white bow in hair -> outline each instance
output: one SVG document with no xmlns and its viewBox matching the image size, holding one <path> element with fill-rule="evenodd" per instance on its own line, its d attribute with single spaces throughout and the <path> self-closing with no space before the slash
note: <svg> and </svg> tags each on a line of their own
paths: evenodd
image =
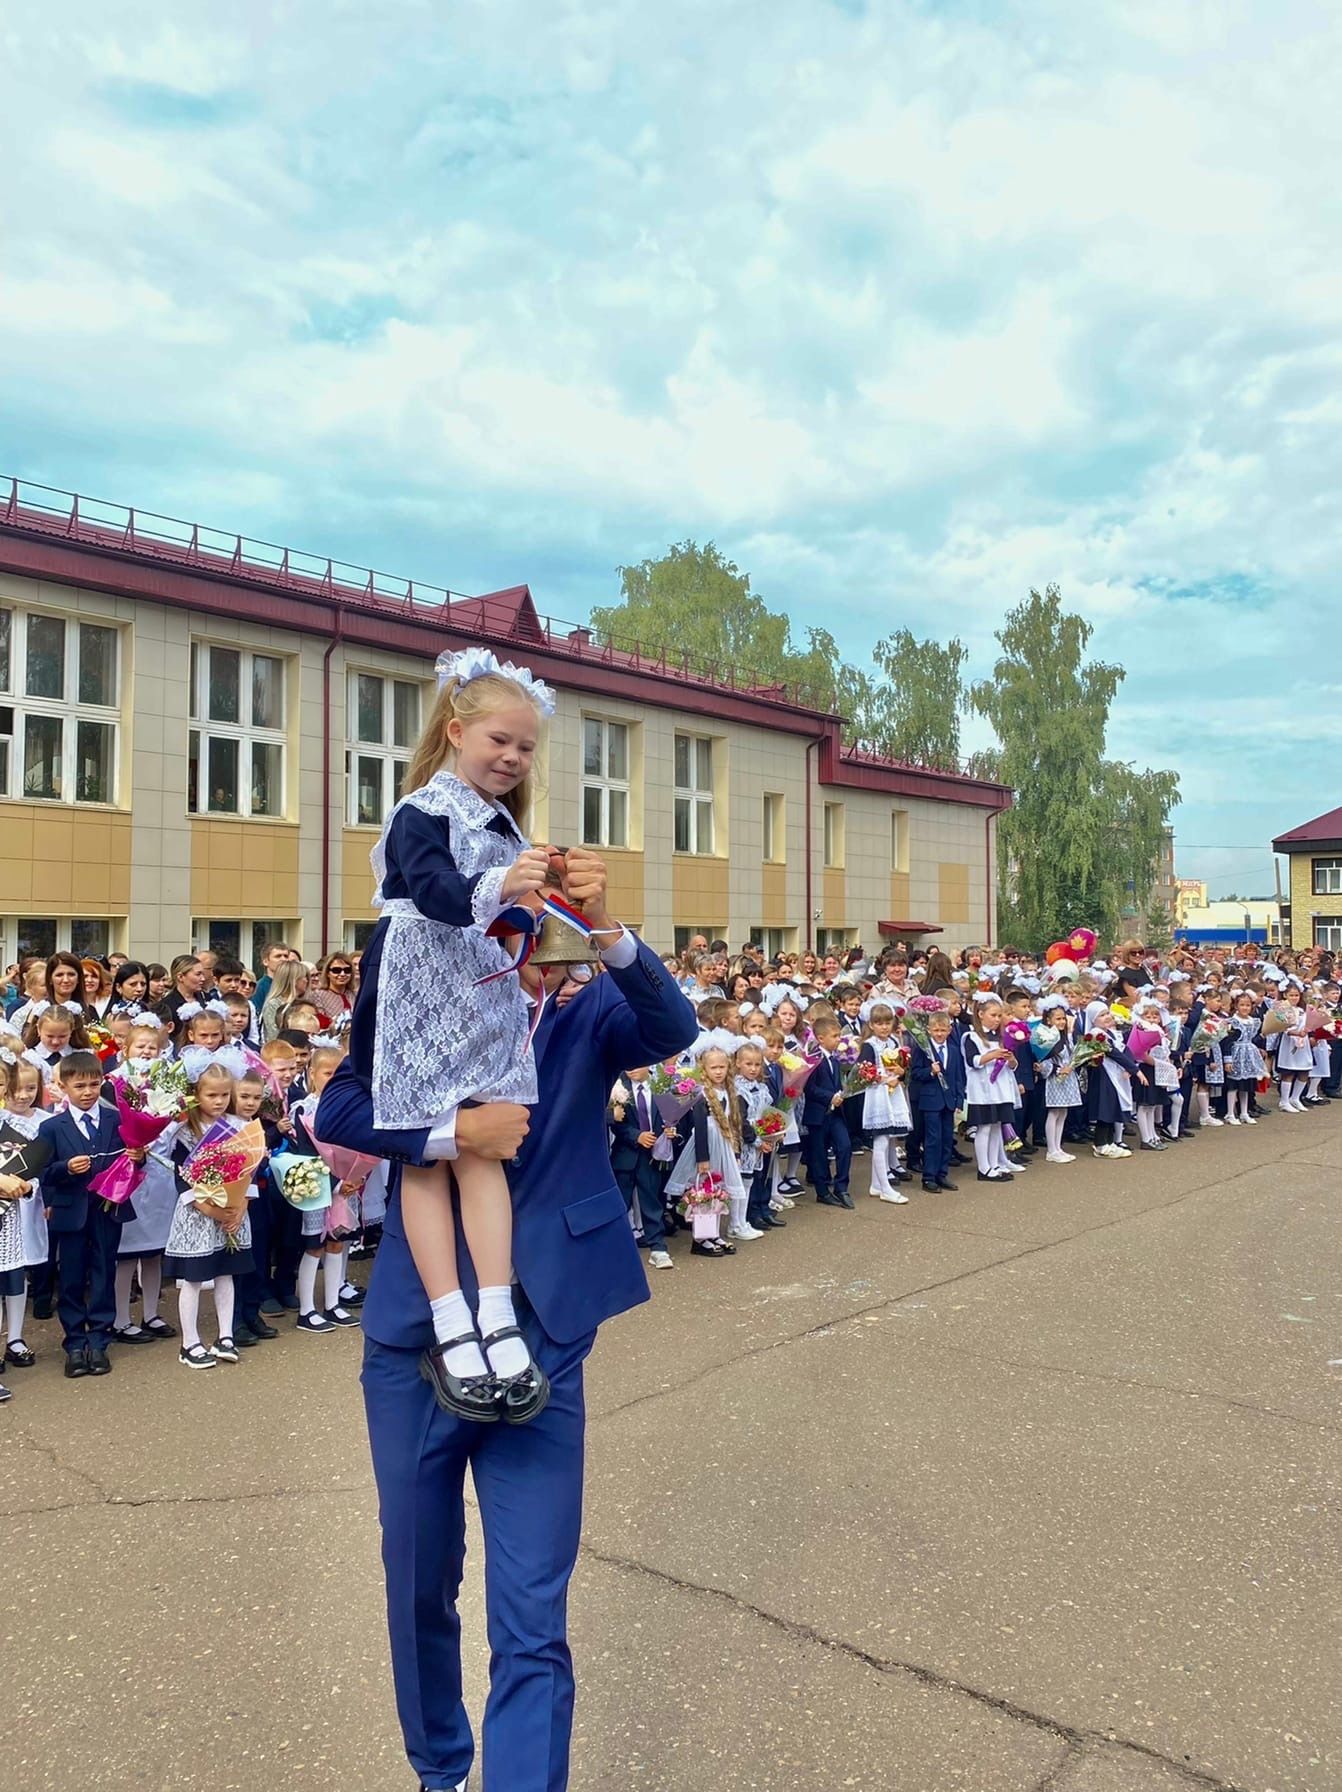
<svg viewBox="0 0 1342 1792">
<path fill-rule="evenodd" d="M 439 656 L 435 664 L 436 683 L 439 690 L 453 677 L 463 686 L 482 676 L 493 675 L 505 678 L 517 684 L 524 690 L 545 717 L 553 716 L 555 709 L 554 691 L 529 671 L 510 662 L 500 662 L 491 651 L 477 646 L 457 651 L 446 651 Z"/>
<path fill-rule="evenodd" d="M 28 1008 L 28 1016 L 34 1020 L 38 1019 L 43 1015 L 62 1007 L 77 1018 L 82 1018 L 83 1012 L 82 1006 L 78 1003 L 66 1001 L 54 1003 L 44 999 L 31 1003 Z"/>
<path fill-rule="evenodd" d="M 179 1021 L 189 1020 L 203 1013 L 211 1013 L 226 1020 L 228 1013 L 227 1004 L 221 1000 L 217 999 L 204 1003 L 193 1001 L 182 1004 L 176 1013 Z"/>
<path fill-rule="evenodd" d="M 722 1028 L 714 1028 L 706 1031 L 699 1036 L 690 1048 L 690 1056 L 697 1061 L 710 1050 L 721 1050 L 731 1057 L 742 1042 L 737 1036 Z"/>
</svg>

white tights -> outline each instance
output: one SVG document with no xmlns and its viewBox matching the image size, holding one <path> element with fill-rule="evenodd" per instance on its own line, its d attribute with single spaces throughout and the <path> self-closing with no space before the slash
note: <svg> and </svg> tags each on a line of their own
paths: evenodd
<svg viewBox="0 0 1342 1792">
<path fill-rule="evenodd" d="M 891 1180 L 891 1157 L 894 1141 L 891 1135 L 877 1134 L 872 1140 L 871 1192 L 879 1194 L 891 1192 L 893 1186 Z"/>
<path fill-rule="evenodd" d="M 136 1269 L 138 1264 L 142 1301 L 142 1325 L 157 1316 L 161 1292 L 162 1260 L 158 1255 L 139 1259 L 127 1258 L 118 1260 L 115 1274 L 116 1308 L 115 1326 L 120 1331 L 131 1326 L 131 1292 Z"/>
<path fill-rule="evenodd" d="M 1304 1079 L 1283 1075 L 1281 1078 L 1279 1099 L 1280 1105 L 1290 1111 L 1294 1111 L 1300 1106 L 1299 1097 L 1305 1086 Z"/>
<path fill-rule="evenodd" d="M 1170 1119 L 1168 1129 L 1172 1137 L 1180 1137 L 1181 1126 L 1185 1103 L 1184 1096 L 1180 1090 L 1171 1091 L 1170 1100 Z"/>
<path fill-rule="evenodd" d="M 4 1312 L 7 1341 L 12 1344 L 23 1339 L 23 1330 L 26 1312 L 27 1295 L 23 1292 L 4 1297 Z"/>
<path fill-rule="evenodd" d="M 1139 1137 L 1144 1144 L 1153 1144 L 1156 1140 L 1155 1109 L 1144 1105 L 1137 1105 L 1135 1115 Z"/>
<path fill-rule="evenodd" d="M 199 1313 L 202 1284 L 193 1282 L 178 1281 L 179 1319 L 183 1350 L 200 1344 Z M 234 1310 L 234 1281 L 232 1276 L 215 1276 L 214 1281 L 214 1304 L 219 1338 L 231 1338 Z"/>
<path fill-rule="evenodd" d="M 1210 1099 L 1210 1093 L 1207 1088 L 1202 1087 L 1195 1090 L 1195 1099 L 1199 1125 L 1204 1127 L 1208 1126 L 1211 1118 Z"/>
<path fill-rule="evenodd" d="M 977 1167 L 980 1172 L 985 1173 L 996 1167 L 1007 1167 L 1007 1161 L 1000 1122 L 989 1125 L 979 1125 L 975 1127 L 974 1144 Z"/>
<path fill-rule="evenodd" d="M 1062 1135 L 1069 1110 L 1065 1108 L 1052 1108 L 1046 1110 L 1045 1129 L 1047 1153 L 1057 1155 L 1062 1153 Z"/>
</svg>

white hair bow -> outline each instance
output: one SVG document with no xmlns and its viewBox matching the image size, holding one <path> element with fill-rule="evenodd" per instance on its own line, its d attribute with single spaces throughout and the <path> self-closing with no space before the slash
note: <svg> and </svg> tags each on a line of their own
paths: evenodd
<svg viewBox="0 0 1342 1792">
<path fill-rule="evenodd" d="M 189 1020 L 203 1013 L 211 1013 L 222 1019 L 227 1019 L 228 1011 L 227 1004 L 218 998 L 205 1003 L 193 1001 L 182 1004 L 177 1011 L 178 1021 Z"/>
<path fill-rule="evenodd" d="M 463 686 L 482 676 L 491 675 L 502 677 L 518 684 L 546 718 L 555 712 L 555 699 L 553 690 L 529 671 L 510 662 L 502 662 L 489 650 L 477 647 L 456 651 L 446 651 L 439 656 L 435 664 L 436 683 L 439 690 L 453 677 Z"/>
</svg>

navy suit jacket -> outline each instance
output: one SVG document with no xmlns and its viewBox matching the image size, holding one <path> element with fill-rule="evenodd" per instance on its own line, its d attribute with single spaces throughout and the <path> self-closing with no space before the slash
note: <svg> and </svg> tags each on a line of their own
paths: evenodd
<svg viewBox="0 0 1342 1792">
<path fill-rule="evenodd" d="M 822 1126 L 831 1109 L 833 1097 L 841 1091 L 843 1074 L 841 1066 L 834 1060 L 826 1061 L 823 1057 L 806 1082 L 803 1093 L 802 1123 L 807 1129 Z"/>
<path fill-rule="evenodd" d="M 531 1129 L 508 1173 L 513 1205 L 513 1259 L 516 1276 L 545 1333 L 559 1345 L 593 1334 L 602 1321 L 649 1298 L 647 1282 L 629 1224 L 627 1202 L 614 1181 L 607 1141 L 607 1104 L 610 1088 L 629 1066 L 662 1061 L 683 1052 L 698 1035 L 695 1013 L 656 955 L 640 942 L 636 960 L 626 969 L 610 969 L 561 1009 L 548 1003 L 535 1037 L 539 1100 L 531 1112 Z M 434 1342 L 428 1300 L 406 1245 L 399 1204 L 399 1172 L 393 1172 L 383 1234 L 363 1311 L 364 1330 L 377 1342 L 394 1347 L 424 1349 Z M 323 1092 L 318 1129 L 327 1141 L 402 1162 L 420 1162 L 427 1135 L 423 1130 L 378 1130 L 373 1125 L 370 1089 L 347 1059 Z M 457 1215 L 457 1247 L 464 1291 L 471 1297 L 477 1288 Z"/>
<path fill-rule="evenodd" d="M 50 1210 L 48 1225 L 52 1233 L 82 1232 L 87 1221 L 90 1200 L 100 1199 L 89 1191 L 89 1181 L 110 1166 L 113 1154 L 122 1148 L 118 1113 L 99 1102 L 90 1112 L 95 1123 L 95 1138 L 87 1141 L 68 1110 L 59 1110 L 44 1121 L 40 1131 L 53 1147 L 53 1158 L 41 1175 L 41 1198 Z M 87 1155 L 95 1159 L 89 1170 L 80 1175 L 70 1173 L 69 1161 Z M 113 1209 L 113 1218 L 122 1224 L 136 1217 L 130 1202 Z"/>
<path fill-rule="evenodd" d="M 956 1110 L 964 1103 L 966 1091 L 966 1072 L 963 1054 L 953 1033 L 946 1041 L 946 1063 L 941 1080 L 934 1074 L 931 1057 L 916 1043 L 912 1043 L 909 1084 L 915 1110 L 925 1112 Z"/>
</svg>

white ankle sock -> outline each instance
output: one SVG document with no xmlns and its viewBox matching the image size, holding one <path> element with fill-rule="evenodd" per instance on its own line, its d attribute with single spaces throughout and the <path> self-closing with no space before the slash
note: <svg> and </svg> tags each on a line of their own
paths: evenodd
<svg viewBox="0 0 1342 1792">
<path fill-rule="evenodd" d="M 482 1287 L 479 1292 L 478 1320 L 481 1337 L 516 1324 L 511 1287 L 505 1286 Z M 524 1339 L 510 1338 L 489 1346 L 486 1352 L 490 1368 L 499 1376 L 516 1376 L 527 1368 L 532 1359 Z"/>
<path fill-rule="evenodd" d="M 460 1289 L 429 1301 L 435 1336 L 440 1344 L 456 1338 L 464 1338 L 468 1341 L 444 1353 L 443 1364 L 452 1374 L 461 1377 L 487 1374 L 488 1367 L 476 1335 L 475 1322 L 465 1298 Z"/>
</svg>

